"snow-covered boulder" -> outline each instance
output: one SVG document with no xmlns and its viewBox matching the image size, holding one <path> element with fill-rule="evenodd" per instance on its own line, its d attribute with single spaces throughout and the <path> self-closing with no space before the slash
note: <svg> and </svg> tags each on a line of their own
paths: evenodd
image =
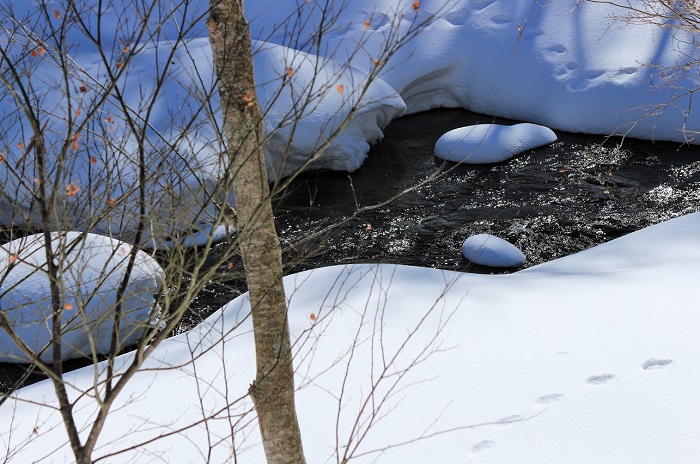
<svg viewBox="0 0 700 464">
<path fill-rule="evenodd" d="M 53 234 L 51 244 L 59 270 L 62 313 L 62 359 L 87 356 L 94 352 L 107 353 L 110 348 L 115 310 L 117 306 L 117 292 L 126 272 L 131 249 L 130 245 L 102 236 L 70 232 L 63 234 Z M 43 360 L 50 360 L 52 356 L 50 324 L 52 312 L 51 291 L 43 235 L 39 234 L 21 238 L 0 246 L 0 307 L 18 337 L 35 353 L 44 350 L 41 356 Z M 152 312 L 156 304 L 154 294 L 158 292 L 162 282 L 162 269 L 153 258 L 139 251 L 121 302 L 119 347 L 125 347 L 136 342 L 147 328 L 153 324 Z M 12 340 L 5 330 L 0 330 L 0 362 L 27 362 L 28 358 Z"/>
<path fill-rule="evenodd" d="M 462 246 L 462 252 L 465 258 L 476 264 L 492 267 L 516 267 L 522 265 L 525 261 L 525 256 L 517 247 L 498 237 L 488 234 L 480 234 L 469 237 Z"/>
<path fill-rule="evenodd" d="M 525 151 L 549 144 L 557 140 L 555 133 L 550 129 L 546 127 L 528 123 L 523 123 L 510 126 L 494 124 L 482 124 L 458 128 L 445 133 L 437 142 L 435 146 L 435 155 L 439 158 L 449 161 L 461 163 L 476 164 L 496 163 L 505 161 Z"/>
</svg>

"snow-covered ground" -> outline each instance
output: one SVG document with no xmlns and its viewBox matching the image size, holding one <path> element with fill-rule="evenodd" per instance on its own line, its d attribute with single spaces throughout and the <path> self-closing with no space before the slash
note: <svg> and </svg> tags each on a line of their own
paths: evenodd
<svg viewBox="0 0 700 464">
<path fill-rule="evenodd" d="M 700 214 L 696 213 L 651 227 L 580 253 L 508 275 L 478 275 L 391 265 L 355 265 L 324 268 L 287 277 L 285 281 L 290 301 L 290 321 L 296 352 L 299 415 L 306 454 L 311 463 L 335 462 L 335 449 L 362 457 L 353 462 L 592 463 L 692 463 L 700 453 L 700 400 L 695 389 L 700 381 L 700 318 L 695 290 L 700 266 Z M 110 458 L 108 462 L 200 462 L 212 446 L 211 462 L 225 462 L 235 444 L 239 463 L 261 463 L 263 456 L 246 393 L 255 371 L 246 295 L 239 297 L 192 331 L 164 342 L 145 366 L 150 369 L 139 374 L 121 395 L 105 427 L 95 459 L 185 426 L 183 431 Z M 45 382 L 22 389 L 4 408 L 0 437 L 15 455 L 12 462 L 71 461 L 59 413 L 40 404 L 55 404 L 51 385 Z M 89 367 L 66 376 L 77 389 L 91 388 L 94 370 Z M 97 407 L 90 397 L 82 397 L 74 408 L 81 423 L 91 418 Z M 197 421 L 213 412 L 218 416 L 204 424 Z M 378 409 L 374 424 L 370 420 L 373 407 Z"/>
<path fill-rule="evenodd" d="M 410 1 L 360 0 L 326 11 L 323 2 L 286 2 L 268 1 L 249 1 L 246 5 L 254 36 L 270 41 L 340 59 L 346 56 L 355 66 L 367 69 L 373 66 L 385 40 L 397 29 L 404 33 L 425 20 L 429 23 L 387 62 L 379 76 L 405 100 L 409 113 L 441 106 L 463 107 L 477 112 L 531 122 L 566 131 L 608 134 L 618 132 L 645 139 L 685 140 L 681 128 L 697 130 L 700 115 L 684 113 L 689 104 L 688 95 L 676 101 L 661 115 L 639 120 L 645 113 L 698 86 L 692 71 L 680 73 L 675 90 L 665 86 L 659 70 L 647 65 L 684 67 L 696 54 L 693 43 L 684 43 L 681 33 L 676 38 L 653 25 L 628 24 L 612 19 L 626 12 L 606 2 L 594 3 L 564 0 L 543 3 L 529 0 L 478 0 L 474 1 L 424 0 L 416 11 Z M 298 36 L 291 37 L 284 29 L 273 29 L 298 8 L 302 4 L 301 13 L 313 18 Z M 315 28 L 322 24 L 328 27 L 320 46 L 312 40 Z M 331 16 L 337 11 L 340 19 L 332 24 L 324 23 L 324 15 Z M 630 6 L 641 7 L 641 2 L 631 1 Z M 355 50 L 358 42 L 362 44 L 362 52 Z"/>
</svg>

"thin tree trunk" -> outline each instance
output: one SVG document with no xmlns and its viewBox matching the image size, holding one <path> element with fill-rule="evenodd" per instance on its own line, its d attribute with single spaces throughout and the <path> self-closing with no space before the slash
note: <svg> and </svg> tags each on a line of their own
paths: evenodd
<svg viewBox="0 0 700 464">
<path fill-rule="evenodd" d="M 257 375 L 250 392 L 254 402 L 268 464 L 300 464 L 305 463 L 294 401 L 294 384 L 286 301 L 282 281 L 282 265 L 280 244 L 276 233 L 261 145 L 262 135 L 262 119 L 255 92 L 250 33 L 243 12 L 243 0 L 210 0 L 210 16 L 207 21 L 209 29 L 223 112 L 223 125 L 229 155 L 233 158 L 232 169 L 234 194 L 236 201 L 238 232 L 246 274 L 251 305 L 256 349 Z"/>
</svg>

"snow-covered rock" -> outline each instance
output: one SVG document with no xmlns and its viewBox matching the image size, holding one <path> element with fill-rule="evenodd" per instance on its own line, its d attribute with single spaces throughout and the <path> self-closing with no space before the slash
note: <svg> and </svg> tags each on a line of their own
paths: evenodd
<svg viewBox="0 0 700 464">
<path fill-rule="evenodd" d="M 474 164 L 498 163 L 509 159 L 521 153 L 534 148 L 549 144 L 557 140 L 555 133 L 551 129 L 527 122 L 510 126 L 495 124 L 482 124 L 458 128 L 450 131 L 441 136 L 435 146 L 435 155 L 439 158 L 452 162 Z"/>
<path fill-rule="evenodd" d="M 480 265 L 492 267 L 516 267 L 522 265 L 525 261 L 525 256 L 517 247 L 506 241 L 498 237 L 488 234 L 479 234 L 470 237 L 463 243 L 462 250 L 463 256 L 470 261 Z"/>
<path fill-rule="evenodd" d="M 62 315 L 62 359 L 89 356 L 93 353 L 108 353 L 110 348 L 115 310 L 117 306 L 117 291 L 122 282 L 131 250 L 129 245 L 103 236 L 70 232 L 63 234 L 53 234 L 51 244 L 59 268 Z M 0 246 L 0 307 L 19 338 L 35 353 L 43 351 L 42 360 L 52 360 L 51 331 L 52 301 L 43 234 L 38 234 L 21 238 Z M 153 322 L 152 312 L 156 304 L 154 297 L 162 282 L 162 268 L 149 256 L 139 250 L 121 304 L 118 347 L 122 348 L 135 343 Z M 27 357 L 4 330 L 0 330 L 0 362 L 28 362 Z"/>
</svg>

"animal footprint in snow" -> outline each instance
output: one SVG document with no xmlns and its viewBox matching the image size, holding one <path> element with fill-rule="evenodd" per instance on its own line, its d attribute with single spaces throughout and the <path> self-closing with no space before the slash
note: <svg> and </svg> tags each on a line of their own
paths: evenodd
<svg viewBox="0 0 700 464">
<path fill-rule="evenodd" d="M 616 377 L 612 374 L 606 374 L 608 373 L 589 377 L 587 380 L 587 383 L 593 385 L 602 385 L 607 383 Z"/>
<path fill-rule="evenodd" d="M 555 44 L 555 45 L 548 47 L 547 50 L 552 52 L 560 54 L 565 52 L 568 49 L 563 45 L 559 44 Z"/>
<path fill-rule="evenodd" d="M 549 404 L 560 401 L 566 397 L 562 394 L 556 393 L 553 394 L 551 394 L 540 396 L 542 397 L 537 398 L 536 402 L 540 404 Z"/>
<path fill-rule="evenodd" d="M 492 22 L 497 25 L 510 23 L 512 20 L 511 16 L 505 15 L 494 15 L 491 19 Z"/>
<path fill-rule="evenodd" d="M 510 415 L 512 416 L 503 417 L 497 421 L 501 424 L 511 424 L 516 422 L 520 422 L 524 420 L 524 417 L 521 415 Z"/>
<path fill-rule="evenodd" d="M 650 358 L 641 365 L 642 369 L 646 370 L 661 369 L 671 364 L 673 361 L 669 359 L 662 359 Z"/>
<path fill-rule="evenodd" d="M 468 19 L 469 15 L 468 9 L 463 11 L 451 12 L 445 15 L 444 18 L 447 22 L 454 26 L 460 26 L 466 23 Z"/>
<path fill-rule="evenodd" d="M 471 451 L 473 453 L 480 453 L 485 451 L 495 446 L 495 442 L 494 442 L 490 440 L 482 440 L 472 446 Z"/>
</svg>

